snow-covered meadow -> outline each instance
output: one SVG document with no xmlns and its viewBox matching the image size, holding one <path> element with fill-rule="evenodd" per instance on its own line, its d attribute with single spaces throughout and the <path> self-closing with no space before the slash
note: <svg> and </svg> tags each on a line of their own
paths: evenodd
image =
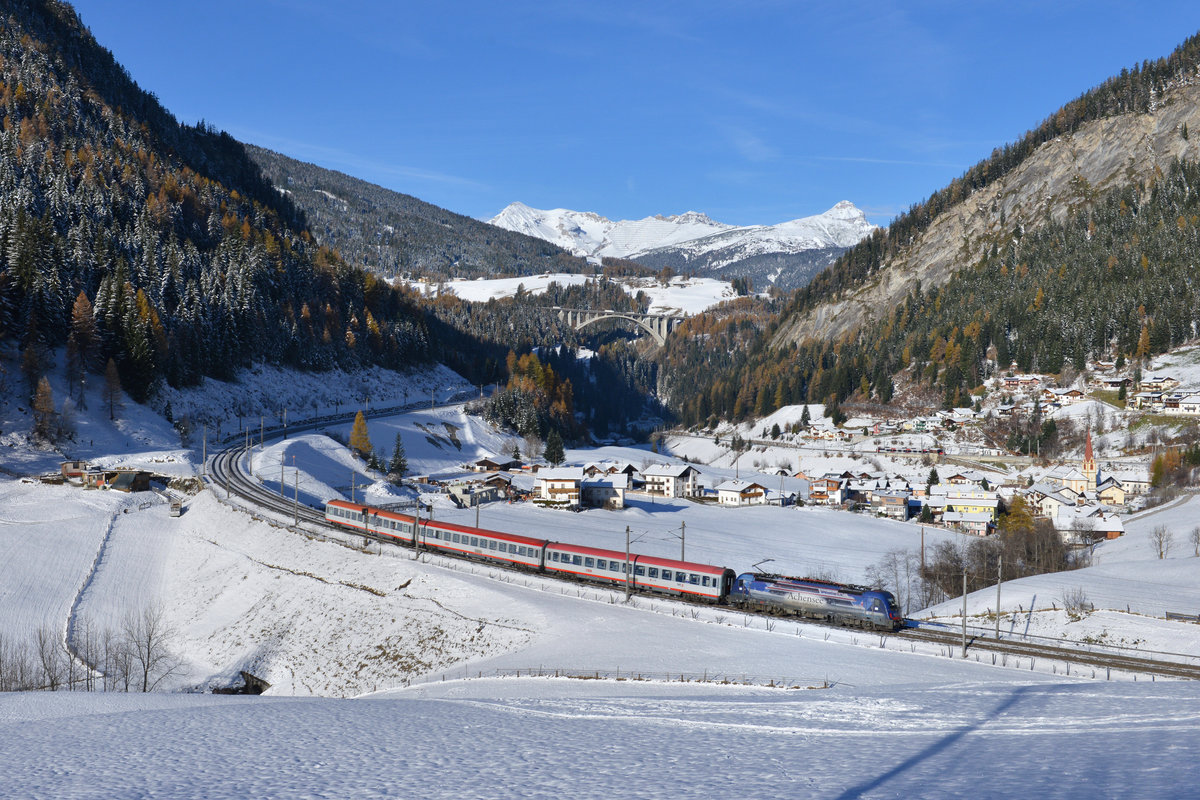
<svg viewBox="0 0 1200 800">
<path fill-rule="evenodd" d="M 667 285 L 655 279 L 623 279 L 619 284 L 624 291 L 633 295 L 643 291 L 650 300 L 649 313 L 687 315 L 699 313 L 713 306 L 737 296 L 729 282 L 717 279 L 673 277 Z M 562 286 L 580 285 L 593 278 L 587 275 L 563 273 L 548 273 L 542 275 L 492 279 L 457 280 L 434 284 L 408 282 L 409 287 L 421 292 L 446 291 L 470 302 L 482 302 L 513 297 L 520 291 L 535 295 L 545 293 L 552 282 Z"/>
<path fill-rule="evenodd" d="M 0 695 L 4 797 L 385 797 L 692 796 L 765 791 L 801 796 L 886 797 L 982 795 L 1186 797 L 1200 770 L 1200 691 L 1193 684 L 1115 673 L 1110 681 L 1054 671 L 1050 665 L 963 659 L 934 645 L 639 597 L 626 604 L 621 593 L 363 543 L 356 537 L 310 537 L 229 504 L 218 486 L 187 499 L 182 517 L 170 518 L 166 502 L 5 477 L 0 486 L 0 636 L 12 644 L 45 627 L 78 643 L 87 630 L 119 627 L 131 610 L 162 608 L 181 664 L 164 688 L 200 690 L 235 684 L 242 669 L 273 684 L 265 698 L 225 698 L 204 694 L 43 693 Z M 627 525 L 639 551 L 677 556 L 685 530 L 688 559 L 858 580 L 887 552 L 919 547 L 920 527 L 821 509 L 767 508 L 726 509 L 634 496 L 625 511 L 564 512 L 499 503 L 480 509 L 482 526 L 621 549 Z M 1162 610 L 1197 611 L 1200 565 L 1185 537 L 1200 520 L 1200 498 L 1191 497 L 1129 521 L 1127 537 L 1098 546 L 1090 569 L 1004 584 L 1005 630 L 1186 653 L 1200 653 L 1200 626 L 1162 621 Z M 293 432 L 254 451 L 251 466 L 265 486 L 311 505 L 351 493 L 382 504 L 414 496 L 382 483 L 323 431 Z M 452 407 L 370 419 L 370 437 L 386 455 L 399 432 L 414 473 L 449 475 L 471 460 L 526 446 Z M 198 443 L 182 448 L 167 422 L 143 409 L 114 422 L 95 401 L 76 420 L 91 442 L 78 455 L 106 463 L 146 466 L 182 476 L 199 472 Z M 5 469 L 48 472 L 60 455 L 30 448 L 20 433 L 23 409 L 4 409 Z M 570 461 L 625 460 L 638 465 L 671 458 L 633 447 L 569 452 Z M 1075 620 L 1050 607 L 1076 587 L 1098 610 Z M 402 376 L 408 391 L 461 391 L 447 375 Z M 1168 558 L 1158 559 L 1147 538 L 1155 525 L 1167 525 L 1177 537 Z M 708 483 L 754 467 L 718 462 L 698 465 Z M 437 517 L 473 523 L 475 515 L 427 494 Z M 265 407 L 287 376 L 251 375 Z M 995 606 L 994 590 L 968 596 L 969 614 L 985 614 Z M 698 460 L 711 445 L 683 439 L 665 445 Z M 593 680 L 510 676 L 531 671 L 593 676 Z M 951 623 L 962 602 L 926 612 Z M 215 385 L 203 403 L 239 396 Z M 200 401 L 179 396 L 172 408 L 200 408 Z M 929 530 L 926 545 L 955 534 Z"/>
</svg>

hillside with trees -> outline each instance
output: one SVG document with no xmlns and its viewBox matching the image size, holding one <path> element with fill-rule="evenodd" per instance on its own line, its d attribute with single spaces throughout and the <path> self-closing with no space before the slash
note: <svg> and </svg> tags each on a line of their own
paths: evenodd
<svg viewBox="0 0 1200 800">
<path fill-rule="evenodd" d="M 790 402 L 890 402 L 899 382 L 941 399 L 945 406 L 961 405 L 992 371 L 1015 360 L 1021 369 L 1048 372 L 1082 368 L 1088 358 L 1141 359 L 1200 335 L 1200 282 L 1196 270 L 1200 216 L 1198 149 L 1185 121 L 1172 128 L 1171 120 L 1197 112 L 1191 75 L 1197 72 L 1200 44 L 1194 36 L 1169 57 L 1127 72 L 1067 105 L 1017 144 L 1001 148 L 958 180 L 851 250 L 832 268 L 784 302 L 764 302 L 739 316 L 707 314 L 689 321 L 669 342 L 661 356 L 662 390 L 683 420 L 691 424 L 761 415 Z M 1034 210 L 1011 201 L 1032 188 L 1010 182 L 1043 167 L 1069 131 L 1115 163 L 1136 164 L 1102 190 L 1081 180 L 1057 196 L 1041 185 L 1056 202 Z M 932 240 L 955 253 L 944 272 L 925 272 L 930 282 L 921 281 L 911 262 Z M 995 229 L 965 242 L 944 239 L 945 228 L 961 229 L 968 204 Z M 1132 146 L 1153 128 L 1158 155 L 1145 164 L 1145 149 Z"/>
<path fill-rule="evenodd" d="M 1153 179 L 1174 161 L 1200 159 L 1200 142 L 1189 139 L 1187 131 L 1200 125 L 1200 33 L 1189 38 L 1166 57 L 1132 66 L 1056 110 L 1016 142 L 1000 146 L 962 175 L 850 249 L 829 268 L 793 296 L 775 336 L 775 343 L 847 332 L 910 291 L 918 280 L 927 287 L 945 282 L 957 270 L 971 265 L 1008 241 L 1092 205 L 1103 192 Z"/>
<path fill-rule="evenodd" d="M 303 211 L 316 241 L 337 249 L 345 260 L 386 277 L 470 278 L 519 276 L 553 272 L 591 272 L 588 263 L 543 240 L 499 228 L 383 187 L 249 144 L 245 150 L 274 185 Z"/>
<path fill-rule="evenodd" d="M 146 400 L 163 381 L 177 387 L 196 383 L 203 375 L 231 378 L 240 367 L 260 360 L 314 370 L 372 364 L 399 368 L 430 358 L 425 316 L 404 295 L 315 242 L 304 226 L 304 215 L 266 180 L 240 143 L 204 124 L 181 125 L 94 40 L 69 5 L 51 0 L 4 0 L 0 17 L 0 334 L 21 347 L 23 367 L 35 386 L 50 348 L 66 347 L 73 383 L 113 361 L 125 389 L 137 400 Z"/>
</svg>

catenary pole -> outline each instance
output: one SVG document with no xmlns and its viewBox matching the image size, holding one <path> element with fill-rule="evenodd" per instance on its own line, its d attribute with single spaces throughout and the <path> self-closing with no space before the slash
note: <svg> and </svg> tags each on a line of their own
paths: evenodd
<svg viewBox="0 0 1200 800">
<path fill-rule="evenodd" d="M 963 600 L 962 623 L 962 658 L 966 659 L 967 639 L 967 573 L 964 568 L 963 575 Z"/>
<path fill-rule="evenodd" d="M 1002 576 L 1002 554 L 998 558 L 997 581 L 997 596 L 996 619 L 995 638 L 999 641 L 1000 635 L 1001 592 Z"/>
<path fill-rule="evenodd" d="M 626 600 L 630 599 L 632 588 L 631 580 L 630 557 L 630 528 L 627 524 L 626 531 L 625 566 Z"/>
</svg>

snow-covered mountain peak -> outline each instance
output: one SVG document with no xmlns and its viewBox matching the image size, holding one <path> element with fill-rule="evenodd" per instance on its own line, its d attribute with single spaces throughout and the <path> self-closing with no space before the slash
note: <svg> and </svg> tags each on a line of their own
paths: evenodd
<svg viewBox="0 0 1200 800">
<path fill-rule="evenodd" d="M 515 201 L 489 221 L 492 225 L 549 240 L 578 256 L 635 258 L 651 253 L 662 254 L 665 250 L 679 249 L 682 259 L 689 260 L 711 251 L 735 249 L 746 256 L 776 253 L 791 255 L 811 250 L 843 249 L 858 242 L 875 227 L 853 203 L 842 200 L 825 213 L 772 225 L 735 226 L 715 221 L 702 212 L 690 211 L 677 215 L 656 215 L 637 220 L 611 220 L 593 212 L 582 212 L 565 209 L 539 210 Z"/>
</svg>

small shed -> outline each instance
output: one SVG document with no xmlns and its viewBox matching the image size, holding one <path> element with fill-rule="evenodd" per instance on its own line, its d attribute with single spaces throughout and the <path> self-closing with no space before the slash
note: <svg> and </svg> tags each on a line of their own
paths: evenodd
<svg viewBox="0 0 1200 800">
<path fill-rule="evenodd" d="M 108 484 L 111 489 L 128 493 L 146 491 L 150 490 L 150 473 L 142 471 L 118 471 L 115 477 L 110 480 Z"/>
</svg>

